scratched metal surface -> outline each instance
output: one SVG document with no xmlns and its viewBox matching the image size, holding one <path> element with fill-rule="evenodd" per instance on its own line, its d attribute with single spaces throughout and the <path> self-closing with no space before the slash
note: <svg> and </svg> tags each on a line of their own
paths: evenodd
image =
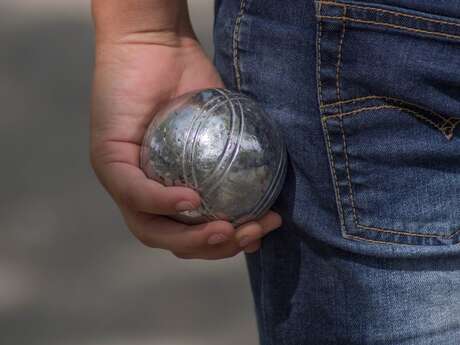
<svg viewBox="0 0 460 345">
<path fill-rule="evenodd" d="M 174 218 L 192 225 L 219 219 L 230 221 L 237 226 L 261 217 L 270 209 L 280 192 L 286 173 L 286 149 L 281 134 L 272 120 L 253 100 L 239 93 L 223 89 L 208 89 L 200 92 L 193 92 L 183 95 L 171 102 L 155 116 L 147 131 L 141 151 L 141 165 L 147 176 L 169 186 L 187 186 L 199 192 L 202 200 L 200 208 L 196 210 L 183 212 Z"/>
</svg>

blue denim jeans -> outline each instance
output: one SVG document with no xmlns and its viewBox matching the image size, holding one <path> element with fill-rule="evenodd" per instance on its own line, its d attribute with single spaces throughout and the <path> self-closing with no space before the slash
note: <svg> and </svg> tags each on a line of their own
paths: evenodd
<svg viewBox="0 0 460 345">
<path fill-rule="evenodd" d="M 217 0 L 215 26 L 215 63 L 227 86 L 254 97 L 278 123 L 286 139 L 289 156 L 289 165 L 286 184 L 274 208 L 283 216 L 283 227 L 265 237 L 260 251 L 246 256 L 254 299 L 260 337 L 262 345 L 343 344 L 460 345 L 460 129 L 456 128 L 460 121 L 460 0 L 379 0 L 353 1 L 271 0 Z"/>
</svg>

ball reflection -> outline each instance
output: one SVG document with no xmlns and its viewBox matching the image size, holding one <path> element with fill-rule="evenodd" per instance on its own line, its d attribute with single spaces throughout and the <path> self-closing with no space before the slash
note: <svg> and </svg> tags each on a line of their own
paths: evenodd
<svg viewBox="0 0 460 345">
<path fill-rule="evenodd" d="M 258 218 L 268 211 L 280 193 L 286 173 L 286 151 L 284 142 L 275 122 L 251 99 L 242 94 L 223 89 L 207 89 L 189 93 L 175 99 L 163 108 L 153 119 L 146 133 L 141 151 L 141 167 L 147 176 L 167 186 L 186 186 L 192 188 L 200 193 L 202 200 L 200 208 L 194 211 L 183 212 L 172 218 L 190 224 L 200 223 L 218 219 L 228 220 L 236 225 Z"/>
</svg>

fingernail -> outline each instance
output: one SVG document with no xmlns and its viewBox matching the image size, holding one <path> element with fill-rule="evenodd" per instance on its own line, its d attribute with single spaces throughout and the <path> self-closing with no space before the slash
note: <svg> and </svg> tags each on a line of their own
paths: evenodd
<svg viewBox="0 0 460 345">
<path fill-rule="evenodd" d="M 240 240 L 239 243 L 240 247 L 245 247 L 251 242 L 251 238 L 247 236 L 243 236 Z"/>
<path fill-rule="evenodd" d="M 185 211 L 192 210 L 196 208 L 191 202 L 187 201 L 182 201 L 176 204 L 176 210 L 180 212 Z"/>
<path fill-rule="evenodd" d="M 213 234 L 208 240 L 208 244 L 213 245 L 214 245 L 225 242 L 228 239 L 226 235 L 222 234 Z"/>
</svg>

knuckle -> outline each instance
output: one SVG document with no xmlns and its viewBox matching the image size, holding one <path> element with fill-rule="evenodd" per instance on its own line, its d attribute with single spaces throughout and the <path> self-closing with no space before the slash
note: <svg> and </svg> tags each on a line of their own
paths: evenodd
<svg viewBox="0 0 460 345">
<path fill-rule="evenodd" d="M 264 236 L 264 231 L 263 227 L 259 224 L 257 224 L 257 225 L 254 229 L 254 234 L 256 238 L 260 238 Z"/>
<path fill-rule="evenodd" d="M 253 222 L 249 224 L 248 224 L 246 228 L 243 229 L 240 236 L 247 236 L 259 238 L 263 236 L 264 234 L 264 230 L 261 224 L 257 222 Z"/>
</svg>

